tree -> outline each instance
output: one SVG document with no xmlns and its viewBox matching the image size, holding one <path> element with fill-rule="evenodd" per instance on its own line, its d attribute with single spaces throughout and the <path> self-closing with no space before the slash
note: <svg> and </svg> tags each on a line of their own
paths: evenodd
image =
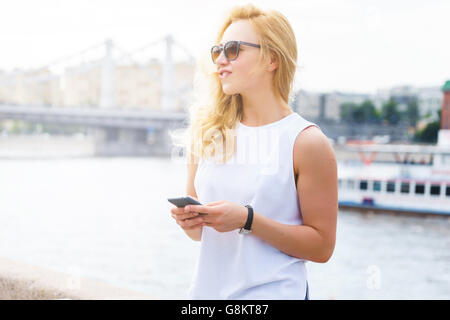
<svg viewBox="0 0 450 320">
<path fill-rule="evenodd" d="M 358 108 L 357 104 L 350 102 L 345 102 L 347 103 L 342 103 L 340 106 L 340 115 L 341 121 L 345 122 L 349 122 L 349 123 L 354 121 L 354 110 Z"/>
<path fill-rule="evenodd" d="M 406 118 L 407 120 L 410 125 L 415 127 L 419 118 L 419 112 L 417 100 L 413 100 L 408 103 L 406 113 Z"/>
<path fill-rule="evenodd" d="M 374 105 L 370 100 L 367 100 L 358 105 L 358 104 L 351 102 L 342 103 L 340 106 L 340 117 L 343 122 L 354 123 L 354 122 L 361 123 L 373 123 L 378 121 L 379 115 Z"/>
<path fill-rule="evenodd" d="M 382 116 L 383 120 L 387 121 L 389 124 L 394 125 L 398 123 L 400 119 L 400 113 L 397 107 L 397 104 L 394 99 L 391 98 L 391 99 L 383 104 L 382 109 Z"/>
<path fill-rule="evenodd" d="M 438 120 L 428 123 L 424 129 L 416 131 L 414 134 L 414 141 L 420 142 L 431 143 L 436 143 L 437 141 L 438 133 L 440 129 L 441 121 L 441 110 L 439 110 L 438 113 Z"/>
<path fill-rule="evenodd" d="M 423 130 L 419 131 L 414 134 L 414 140 L 420 142 L 431 143 L 435 143 L 437 142 L 437 138 L 440 127 L 440 123 L 436 121 L 435 121 L 426 125 L 426 126 Z"/>
<path fill-rule="evenodd" d="M 359 107 L 363 116 L 363 122 L 366 123 L 373 123 L 378 121 L 379 117 L 378 113 L 373 103 L 369 100 L 365 100 L 365 101 L 361 103 Z"/>
</svg>

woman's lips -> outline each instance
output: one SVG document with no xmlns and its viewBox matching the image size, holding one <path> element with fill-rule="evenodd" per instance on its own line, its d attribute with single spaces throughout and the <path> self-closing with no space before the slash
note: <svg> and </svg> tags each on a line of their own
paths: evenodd
<svg viewBox="0 0 450 320">
<path fill-rule="evenodd" d="M 219 72 L 219 77 L 220 79 L 224 79 L 228 77 L 229 77 L 229 76 L 231 73 L 232 72 L 224 71 L 220 73 Z"/>
</svg>

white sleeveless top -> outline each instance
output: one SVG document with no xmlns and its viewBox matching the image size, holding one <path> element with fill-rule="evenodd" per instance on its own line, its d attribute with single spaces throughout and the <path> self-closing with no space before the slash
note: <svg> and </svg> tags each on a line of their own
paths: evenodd
<svg viewBox="0 0 450 320">
<path fill-rule="evenodd" d="M 263 126 L 249 127 L 239 122 L 236 127 L 236 151 L 233 157 L 225 164 L 216 163 L 213 159 L 200 159 L 195 177 L 194 184 L 199 201 L 204 204 L 214 201 L 225 200 L 244 205 L 249 204 L 254 208 L 254 212 L 284 224 L 302 225 L 302 218 L 294 176 L 293 157 L 293 148 L 296 137 L 303 129 L 315 124 L 306 120 L 294 112 L 280 120 Z M 204 226 L 202 232 L 200 254 L 196 270 L 188 295 L 188 299 L 304 299 L 306 292 L 306 276 L 305 261 L 286 254 L 251 234 L 242 235 L 236 230 L 221 233 L 210 227 Z"/>
</svg>

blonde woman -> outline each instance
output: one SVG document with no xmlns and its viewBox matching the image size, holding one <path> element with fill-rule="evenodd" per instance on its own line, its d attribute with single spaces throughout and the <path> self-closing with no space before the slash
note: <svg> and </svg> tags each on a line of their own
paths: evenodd
<svg viewBox="0 0 450 320">
<path fill-rule="evenodd" d="M 215 69 L 211 77 L 211 103 L 196 109 L 189 127 L 187 194 L 197 199 L 203 205 L 189 205 L 183 208 L 172 207 L 171 215 L 191 239 L 201 242 L 200 255 L 188 297 L 192 299 L 308 299 L 308 287 L 305 261 L 326 263 L 334 252 L 337 218 L 337 168 L 334 153 L 326 137 L 316 125 L 292 111 L 288 104 L 296 68 L 297 48 L 294 33 L 287 19 L 279 12 L 272 10 L 264 11 L 252 5 L 234 7 L 225 21 L 211 50 L 212 65 Z"/>
</svg>

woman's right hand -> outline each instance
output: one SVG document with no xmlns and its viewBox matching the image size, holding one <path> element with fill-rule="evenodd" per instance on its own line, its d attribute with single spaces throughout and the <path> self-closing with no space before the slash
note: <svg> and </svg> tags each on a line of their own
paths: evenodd
<svg viewBox="0 0 450 320">
<path fill-rule="evenodd" d="M 204 225 L 203 220 L 203 219 L 199 213 L 195 212 L 187 212 L 186 214 L 184 207 L 180 208 L 173 206 L 171 209 L 171 214 L 172 218 L 174 218 L 176 222 L 182 229 L 186 230 L 190 230 L 198 228 Z"/>
</svg>

